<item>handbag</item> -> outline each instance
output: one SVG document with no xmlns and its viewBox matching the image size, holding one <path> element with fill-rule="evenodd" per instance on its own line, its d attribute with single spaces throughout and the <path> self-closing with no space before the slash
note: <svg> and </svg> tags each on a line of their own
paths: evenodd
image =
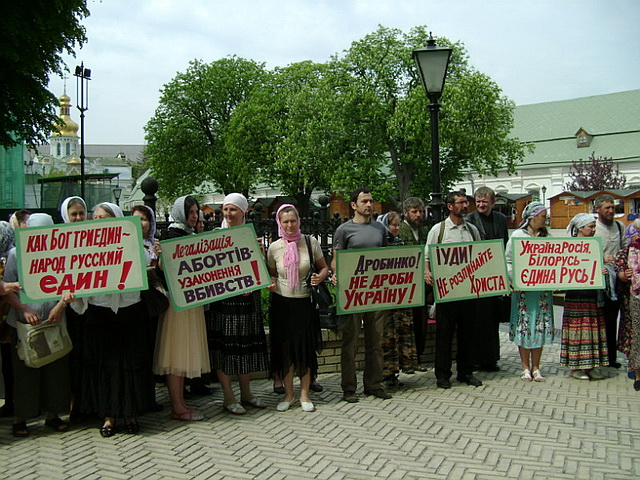
<svg viewBox="0 0 640 480">
<path fill-rule="evenodd" d="M 325 311 L 334 304 L 333 297 L 324 281 L 315 286 L 311 285 L 311 276 L 318 271 L 314 261 L 313 253 L 311 247 L 310 237 L 305 234 L 305 240 L 307 245 L 311 266 L 306 281 L 308 289 L 309 287 L 311 301 L 317 310 Z"/>
<path fill-rule="evenodd" d="M 140 292 L 141 300 L 144 303 L 148 317 L 153 318 L 158 317 L 164 313 L 169 307 L 170 303 L 165 289 L 156 273 L 154 268 L 147 268 L 148 288 Z"/>
<path fill-rule="evenodd" d="M 16 322 L 17 338 L 17 353 L 19 358 L 24 362 L 26 366 L 33 368 L 39 368 L 55 361 L 67 355 L 72 349 L 72 343 L 66 327 L 66 322 L 63 321 L 55 324 L 45 322 L 38 325 L 32 325 L 19 322 Z"/>
</svg>

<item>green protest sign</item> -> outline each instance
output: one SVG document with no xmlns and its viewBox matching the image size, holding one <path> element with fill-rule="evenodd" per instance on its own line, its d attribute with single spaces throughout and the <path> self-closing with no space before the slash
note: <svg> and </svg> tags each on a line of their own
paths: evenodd
<svg viewBox="0 0 640 480">
<path fill-rule="evenodd" d="M 401 246 L 381 248 L 336 250 L 337 287 L 337 314 L 345 314 L 424 305 L 425 298 L 424 285 L 424 262 L 422 246 Z"/>
<path fill-rule="evenodd" d="M 569 237 L 565 238 L 555 237 L 535 238 L 512 238 L 512 248 L 513 284 L 515 290 L 560 290 L 603 289 L 605 285 L 605 280 L 602 272 L 603 264 L 601 237 Z"/>
<path fill-rule="evenodd" d="M 429 245 L 429 255 L 430 267 L 434 281 L 434 291 L 436 303 L 440 303 L 468 299 L 502 295 L 510 293 L 509 283 L 504 252 L 504 246 L 502 240 L 489 240 L 469 243 L 453 243 Z"/>
<path fill-rule="evenodd" d="M 140 217 L 132 216 L 124 218 L 113 218 L 41 227 L 23 228 L 16 230 L 18 274 L 23 287 L 21 298 L 24 303 L 38 302 L 59 298 L 66 292 L 74 293 L 76 297 L 140 290 L 147 289 L 146 262 L 143 247 Z"/>
<path fill-rule="evenodd" d="M 174 309 L 179 311 L 267 287 L 271 281 L 261 248 L 258 243 L 253 225 L 242 225 L 199 234 L 185 236 L 160 242 L 162 247 L 161 261 Z"/>
</svg>

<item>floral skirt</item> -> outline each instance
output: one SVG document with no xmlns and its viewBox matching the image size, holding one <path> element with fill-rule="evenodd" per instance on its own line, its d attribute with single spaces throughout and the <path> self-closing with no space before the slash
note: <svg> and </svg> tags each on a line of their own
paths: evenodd
<svg viewBox="0 0 640 480">
<path fill-rule="evenodd" d="M 554 327 L 552 293 L 548 291 L 522 291 L 512 293 L 511 299 L 510 338 L 516 345 L 528 349 L 540 348 L 554 340 Z"/>
</svg>

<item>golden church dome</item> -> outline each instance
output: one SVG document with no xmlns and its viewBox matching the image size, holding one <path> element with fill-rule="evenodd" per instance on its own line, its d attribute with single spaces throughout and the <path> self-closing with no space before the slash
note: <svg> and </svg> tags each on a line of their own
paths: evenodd
<svg viewBox="0 0 640 480">
<path fill-rule="evenodd" d="M 61 122 L 56 122 L 53 126 L 53 136 L 78 137 L 78 131 L 79 127 L 77 123 L 72 120 L 70 116 L 71 98 L 64 93 L 59 99 L 60 101 L 60 119 L 64 122 L 64 126 Z"/>
<path fill-rule="evenodd" d="M 68 165 L 76 165 L 81 163 L 80 159 L 77 156 L 73 155 L 70 160 L 65 163 Z"/>
</svg>

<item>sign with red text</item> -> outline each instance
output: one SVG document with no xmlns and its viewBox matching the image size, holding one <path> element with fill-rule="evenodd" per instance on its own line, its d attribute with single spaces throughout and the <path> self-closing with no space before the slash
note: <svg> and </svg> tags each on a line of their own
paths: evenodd
<svg viewBox="0 0 640 480">
<path fill-rule="evenodd" d="M 509 281 L 502 240 L 488 240 L 469 243 L 453 243 L 429 245 L 429 254 L 430 266 L 433 278 L 434 299 L 436 303 L 502 295 L 510 293 Z"/>
<path fill-rule="evenodd" d="M 123 218 L 104 219 L 42 227 L 23 228 L 16 230 L 16 240 L 19 278 L 22 285 L 21 297 L 24 303 L 38 302 L 59 298 L 67 292 L 74 293 L 78 297 L 147 289 L 146 262 L 143 247 L 140 218 L 136 216 Z"/>
<path fill-rule="evenodd" d="M 337 290 L 337 314 L 345 314 L 424 305 L 425 298 L 424 279 L 424 259 L 422 246 L 400 246 L 384 248 L 336 250 Z"/>
<path fill-rule="evenodd" d="M 242 225 L 213 231 L 196 235 L 191 235 L 168 240 L 161 242 L 162 250 L 161 259 L 174 310 L 180 311 L 267 287 L 271 281 L 261 248 L 257 240 L 253 225 Z"/>
<path fill-rule="evenodd" d="M 513 272 L 513 284 L 515 290 L 560 290 L 603 289 L 605 285 L 605 279 L 602 272 L 603 264 L 601 237 L 538 238 L 512 238 L 513 254 L 512 260 Z"/>
</svg>

